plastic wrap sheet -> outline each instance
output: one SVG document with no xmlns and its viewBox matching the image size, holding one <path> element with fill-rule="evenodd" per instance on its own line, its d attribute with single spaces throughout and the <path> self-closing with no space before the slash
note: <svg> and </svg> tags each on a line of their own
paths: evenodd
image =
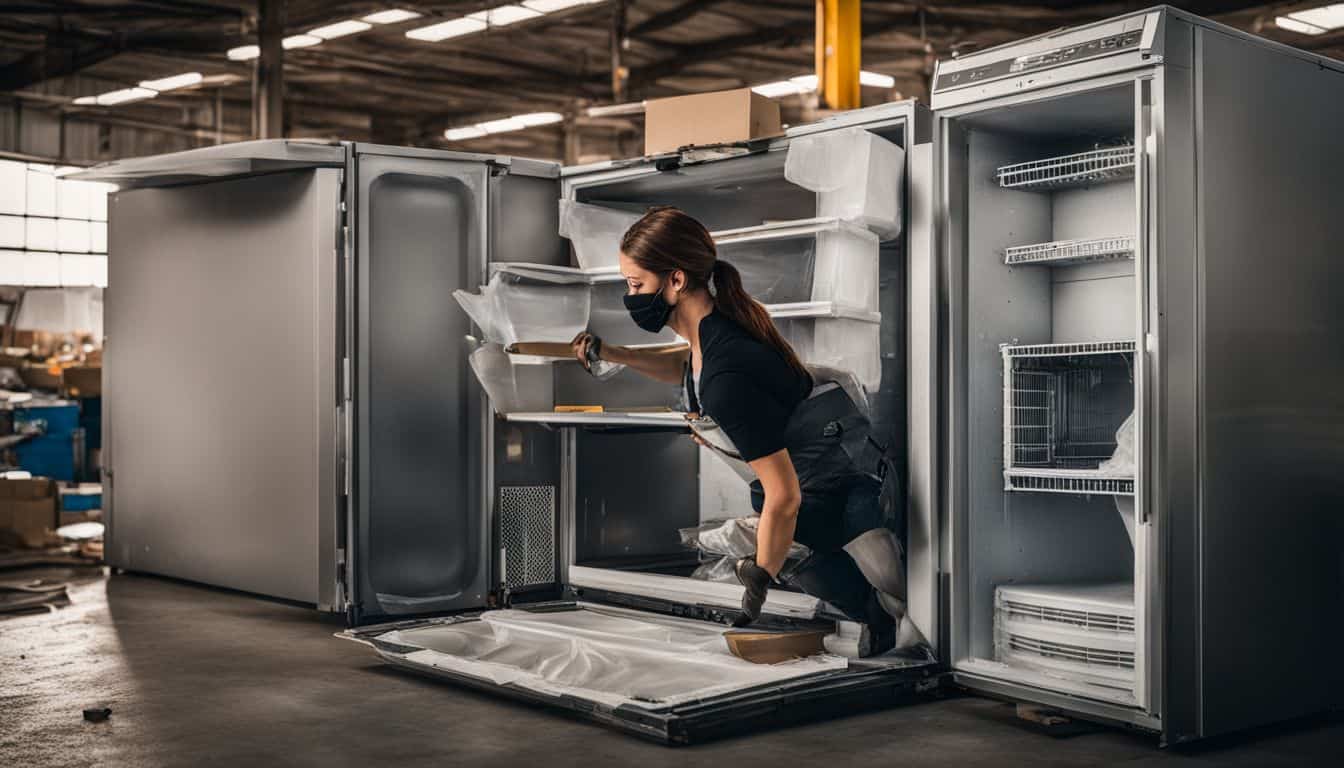
<svg viewBox="0 0 1344 768">
<path fill-rule="evenodd" d="M 863 128 L 851 128 L 792 139 L 786 159 L 785 176 L 791 182 L 817 193 L 817 216 L 840 218 L 865 225 L 884 239 L 893 239 L 900 233 L 901 223 L 900 195 L 903 184 L 904 152 L 900 147 Z"/>
<path fill-rule="evenodd" d="M 559 235 L 569 239 L 573 245 L 576 258 L 581 268 L 617 266 L 620 241 L 627 230 L 641 218 L 642 214 L 562 199 L 559 202 Z"/>
<path fill-rule="evenodd" d="M 509 356 L 499 344 L 484 344 L 469 354 L 469 364 L 488 395 L 495 410 L 501 413 L 549 411 L 554 407 L 554 372 L 550 365 L 514 365 Z"/>
<path fill-rule="evenodd" d="M 1099 471 L 1124 475 L 1132 475 L 1136 472 L 1135 439 L 1136 430 L 1134 413 L 1132 411 L 1116 432 L 1116 448 L 1111 457 L 1100 464 Z M 1114 496 L 1114 503 L 1125 527 L 1132 546 L 1135 539 L 1135 499 L 1131 496 Z"/>
<path fill-rule="evenodd" d="M 708 554 L 737 558 L 755 555 L 759 522 L 759 516 L 753 515 L 739 518 L 706 522 L 694 527 L 679 529 L 683 545 Z M 805 545 L 792 542 L 787 557 L 791 559 L 800 559 L 808 556 L 811 552 Z"/>
<path fill-rule="evenodd" d="M 460 289 L 453 292 L 454 298 L 480 329 L 486 340 L 506 346 L 520 341 L 535 342 L 569 342 L 588 325 L 591 296 L 589 287 L 581 284 L 560 284 L 529 280 L 505 273 L 497 273 L 476 294 Z"/>
<path fill-rule="evenodd" d="M 608 705 L 665 706 L 846 667 L 846 659 L 826 654 L 778 664 L 754 664 L 732 656 L 723 637 L 727 626 L 584 605 L 580 610 L 555 613 L 531 613 L 515 610 L 485 612 L 478 621 L 391 631 L 379 636 L 378 640 L 421 649 L 405 655 L 408 661 L 475 677 L 500 685 L 510 684 L 552 695 L 568 695 Z"/>
</svg>

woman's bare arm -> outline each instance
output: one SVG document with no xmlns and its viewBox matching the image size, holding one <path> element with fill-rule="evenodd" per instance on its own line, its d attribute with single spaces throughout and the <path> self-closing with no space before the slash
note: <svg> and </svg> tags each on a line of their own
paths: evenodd
<svg viewBox="0 0 1344 768">
<path fill-rule="evenodd" d="M 655 380 L 670 383 L 681 383 L 685 362 L 689 359 L 690 349 L 689 345 L 681 345 L 642 349 L 607 344 L 603 343 L 600 347 L 600 358 L 610 362 L 625 365 Z M 586 366 L 588 349 L 595 337 L 586 331 L 579 334 L 571 343 L 571 347 L 577 359 Z"/>
<path fill-rule="evenodd" d="M 777 576 L 785 561 L 795 532 L 798 511 L 802 500 L 800 485 L 787 449 L 782 449 L 749 463 L 763 487 L 764 498 L 757 538 L 756 563 L 773 577 Z"/>
</svg>

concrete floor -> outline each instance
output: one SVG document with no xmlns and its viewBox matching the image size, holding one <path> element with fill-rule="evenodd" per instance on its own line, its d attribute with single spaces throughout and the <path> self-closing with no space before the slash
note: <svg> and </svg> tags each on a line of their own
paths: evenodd
<svg viewBox="0 0 1344 768">
<path fill-rule="evenodd" d="M 1337 765 L 1344 750 L 1344 720 L 1336 718 L 1275 729 L 1194 752 L 1160 751 L 1153 739 L 1109 729 L 1060 740 L 1031 731 L 1016 721 L 1010 705 L 975 697 L 957 697 L 681 749 L 647 743 L 595 725 L 397 672 L 378 663 L 366 648 L 331 637 L 342 625 L 310 610 L 151 577 L 42 569 L 0 575 L 7 582 L 39 577 L 73 580 L 72 604 L 53 612 L 0 619 L 0 766 L 117 765 L 352 765 L 589 766 L 637 764 L 644 768 L 693 764 L 738 765 L 842 760 L 844 766 L 963 766 L 1180 765 L 1203 766 Z M 105 704 L 114 711 L 107 723 L 83 722 L 81 709 Z"/>
</svg>

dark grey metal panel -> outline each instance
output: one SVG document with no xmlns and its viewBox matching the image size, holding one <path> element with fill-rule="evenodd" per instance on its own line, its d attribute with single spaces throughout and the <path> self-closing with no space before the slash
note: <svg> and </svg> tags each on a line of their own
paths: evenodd
<svg viewBox="0 0 1344 768">
<path fill-rule="evenodd" d="M 581 565 L 601 565 L 601 561 L 656 556 L 695 556 L 681 545 L 677 529 L 699 524 L 697 471 L 698 448 L 684 432 L 658 432 L 639 434 L 609 434 L 580 431 L 577 436 L 576 479 L 575 562 Z"/>
<path fill-rule="evenodd" d="M 105 300 L 108 475 L 114 511 L 109 520 L 107 559 L 116 566 L 311 603 L 320 601 L 319 559 L 334 554 L 319 541 L 324 519 L 335 515 L 335 320 L 331 304 L 335 290 L 335 242 L 340 172 L 308 170 L 177 188 L 121 191 L 110 199 L 110 286 Z"/>
<path fill-rule="evenodd" d="M 1200 304 L 1198 321 L 1200 481 L 1202 736 L 1210 736 L 1324 709 L 1333 702 L 1342 674 L 1334 660 L 1344 606 L 1341 584 L 1341 510 L 1344 504 L 1344 271 L 1338 252 L 1344 236 L 1339 180 L 1344 177 L 1344 74 L 1321 68 L 1313 62 L 1208 29 L 1196 30 Z"/>
<path fill-rule="evenodd" d="M 489 507 L 482 492 L 483 397 L 470 374 L 461 340 L 471 327 L 450 296 L 454 289 L 478 285 L 484 265 L 488 169 L 483 163 L 356 154 L 356 274 L 355 501 L 352 520 L 354 621 L 484 606 L 489 588 Z"/>
<path fill-rule="evenodd" d="M 1154 133 L 1157 141 L 1151 209 L 1155 232 L 1150 257 L 1152 281 L 1148 291 L 1157 314 L 1149 320 L 1157 341 L 1155 353 L 1150 353 L 1152 391 L 1150 416 L 1152 420 L 1148 488 L 1152 523 L 1157 529 L 1156 583 L 1158 587 L 1152 620 L 1160 625 L 1152 661 L 1160 676 L 1152 693 L 1152 708 L 1161 713 L 1165 742 L 1174 743 L 1196 737 L 1199 729 L 1200 646 L 1198 524 L 1196 421 L 1197 406 L 1196 347 L 1195 186 L 1195 151 L 1193 31 L 1188 24 L 1169 24 L 1167 46 L 1173 64 L 1158 71 Z"/>
</svg>

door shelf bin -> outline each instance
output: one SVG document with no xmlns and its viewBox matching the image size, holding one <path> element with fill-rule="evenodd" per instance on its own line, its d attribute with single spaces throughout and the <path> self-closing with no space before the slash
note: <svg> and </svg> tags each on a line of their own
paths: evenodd
<svg viewBox="0 0 1344 768">
<path fill-rule="evenodd" d="M 878 307 L 879 240 L 876 234 L 834 218 L 782 222 L 712 233 L 720 257 L 738 269 L 747 292 L 763 304 L 775 304 L 814 301 L 829 301 L 873 311 Z"/>
<path fill-rule="evenodd" d="M 888 241 L 899 235 L 902 221 L 901 201 L 904 167 L 904 149 L 861 126 L 838 131 L 794 138 L 789 145 L 784 176 L 788 181 L 817 194 L 817 216 L 840 218 L 867 227 Z"/>
<path fill-rule="evenodd" d="M 1076 683 L 1132 694 L 1135 686 L 1136 635 L 1133 584 L 1121 583 L 1062 585 L 999 585 L 995 591 L 994 639 L 996 660 L 1007 665 Z"/>
<path fill-rule="evenodd" d="M 853 373 L 863 387 L 869 391 L 877 391 L 881 381 L 880 332 L 881 315 L 876 312 L 866 312 L 829 304 L 808 303 L 789 305 L 775 305 L 768 307 L 776 326 L 804 363 L 835 368 Z"/>
<path fill-rule="evenodd" d="M 1010 266 L 1039 264 L 1049 266 L 1068 266 L 1101 261 L 1134 259 L 1134 238 L 1127 236 L 1071 240 L 1064 240 L 1005 248 L 1005 264 Z"/>
<path fill-rule="evenodd" d="M 1133 145 L 1117 147 L 1110 147 L 1079 153 L 1042 159 L 999 167 L 996 174 L 999 185 L 1004 188 L 1026 190 L 1050 190 L 1095 184 L 1131 178 L 1134 174 L 1135 164 L 1135 149 Z"/>
<path fill-rule="evenodd" d="M 1004 378 L 1003 407 L 1003 464 L 1005 490 L 1132 495 L 1134 486 L 1132 469 L 1122 474 L 1105 467 L 1117 450 L 1117 432 L 1134 409 L 1133 366 L 1136 344 L 1132 341 L 1002 346 Z"/>
</svg>

